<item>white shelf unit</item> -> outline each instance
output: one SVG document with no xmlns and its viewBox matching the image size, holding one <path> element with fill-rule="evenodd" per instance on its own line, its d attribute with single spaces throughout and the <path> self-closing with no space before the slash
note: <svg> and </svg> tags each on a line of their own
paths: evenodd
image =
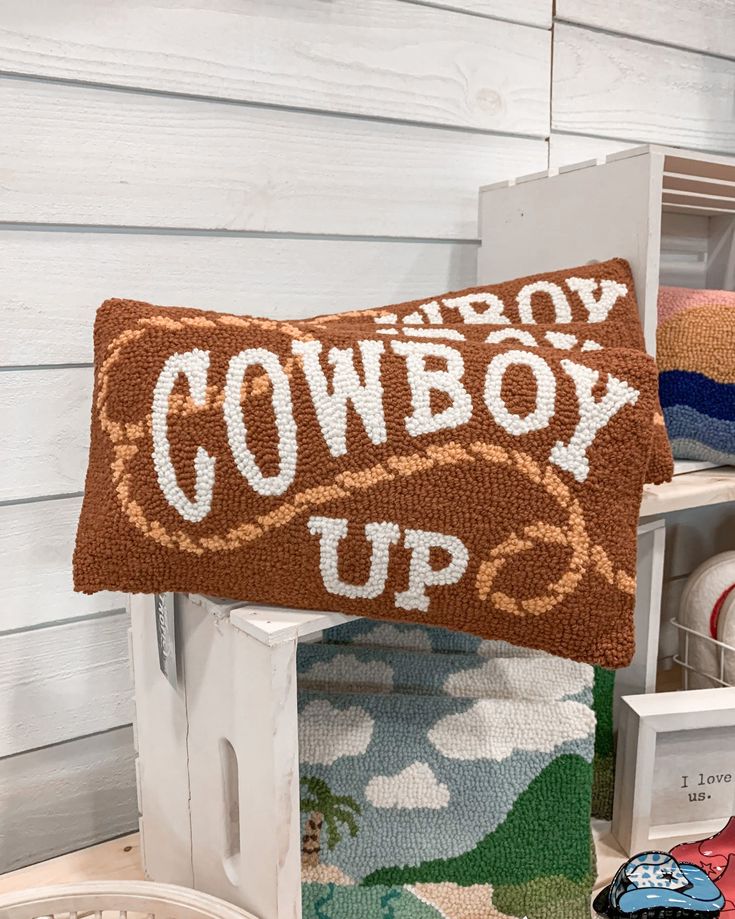
<svg viewBox="0 0 735 919">
<path fill-rule="evenodd" d="M 480 225 L 481 245 L 478 258 L 478 283 L 483 284 L 618 257 L 625 257 L 631 264 L 649 352 L 655 353 L 658 283 L 695 288 L 735 289 L 735 161 L 728 158 L 648 144 L 604 157 L 485 186 L 480 191 Z"/>
</svg>

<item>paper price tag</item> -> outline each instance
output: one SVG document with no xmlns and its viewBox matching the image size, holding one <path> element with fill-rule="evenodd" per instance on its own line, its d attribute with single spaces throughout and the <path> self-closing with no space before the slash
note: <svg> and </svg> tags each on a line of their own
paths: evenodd
<svg viewBox="0 0 735 919">
<path fill-rule="evenodd" d="M 155 601 L 156 629 L 160 669 L 175 690 L 178 686 L 176 651 L 175 614 L 175 593 L 154 594 Z"/>
</svg>

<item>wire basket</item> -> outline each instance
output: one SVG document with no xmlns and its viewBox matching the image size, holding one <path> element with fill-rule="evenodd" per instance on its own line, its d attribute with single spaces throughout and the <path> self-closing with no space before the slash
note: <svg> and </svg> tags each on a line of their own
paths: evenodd
<svg viewBox="0 0 735 919">
<path fill-rule="evenodd" d="M 673 618 L 670 623 L 679 631 L 681 637 L 680 654 L 674 655 L 673 660 L 682 668 L 684 677 L 684 689 L 689 689 L 689 674 L 693 673 L 711 682 L 712 686 L 730 687 L 735 685 L 735 646 L 725 643 L 714 638 L 709 634 L 695 630 Z"/>
<path fill-rule="evenodd" d="M 252 915 L 215 897 L 190 889 L 172 885 L 140 881 L 110 881 L 46 887 L 25 890 L 0 896 L 0 919 L 124 919 L 256 919 Z"/>
</svg>

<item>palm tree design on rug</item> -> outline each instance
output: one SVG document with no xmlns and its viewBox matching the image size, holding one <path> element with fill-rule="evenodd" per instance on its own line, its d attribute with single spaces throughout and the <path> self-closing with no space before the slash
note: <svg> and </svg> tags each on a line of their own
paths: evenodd
<svg viewBox="0 0 735 919">
<path fill-rule="evenodd" d="M 335 795 L 325 781 L 315 776 L 303 776 L 300 781 L 306 792 L 301 799 L 301 810 L 309 815 L 306 823 L 302 844 L 302 866 L 307 867 L 316 867 L 320 862 L 322 829 L 326 829 L 326 837 L 327 847 L 331 850 L 342 839 L 341 824 L 346 827 L 351 837 L 355 837 L 359 829 L 354 815 L 361 815 L 362 810 L 359 804 L 352 797 Z"/>
</svg>

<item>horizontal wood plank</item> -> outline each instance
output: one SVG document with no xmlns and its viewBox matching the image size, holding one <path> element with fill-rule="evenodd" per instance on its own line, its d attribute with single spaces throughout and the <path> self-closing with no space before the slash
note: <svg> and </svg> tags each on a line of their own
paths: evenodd
<svg viewBox="0 0 735 919">
<path fill-rule="evenodd" d="M 0 871 L 5 872 L 132 831 L 138 823 L 131 727 L 124 727 L 113 731 L 26 753 L 0 760 Z"/>
<path fill-rule="evenodd" d="M 0 339 L 0 366 L 84 362 L 92 361 L 92 325 L 95 309 L 106 297 L 117 296 L 278 318 L 300 318 L 345 309 L 375 307 L 469 286 L 476 281 L 476 246 L 471 243 L 435 243 L 247 237 L 113 232 L 0 229 L 0 250 L 3 254 L 3 282 L 0 286 L 0 307 L 4 331 Z"/>
<path fill-rule="evenodd" d="M 441 8 L 387 0 L 358 3 L 348 0 L 315 3 L 311 0 L 240 0 L 236 5 L 224 0 L 147 0 L 124 0 L 101 7 L 96 0 L 67 0 L 63 16 L 50 16 L 47 8 L 14 0 L 5 0 L 0 40 L 2 68 L 19 73 L 236 100 L 543 136 L 547 135 L 551 33 L 499 20 L 467 17 Z"/>
<path fill-rule="evenodd" d="M 455 10 L 474 14 L 480 16 L 488 16 L 531 25 L 550 30 L 552 22 L 552 0 L 426 0 L 427 3 L 432 3 Z"/>
<path fill-rule="evenodd" d="M 302 113 L 113 90 L 55 84 L 0 77 L 0 109 L 3 113 L 3 143 L 0 147 L 0 215 L 4 222 L 88 224 L 444 238 L 477 238 L 477 188 L 482 184 L 546 165 L 546 141 Z"/>
<path fill-rule="evenodd" d="M 558 168 L 590 160 L 600 160 L 611 154 L 636 146 L 636 144 L 626 141 L 619 141 L 597 137 L 552 133 L 549 142 L 549 165 L 553 168 Z"/>
<path fill-rule="evenodd" d="M 735 62 L 559 23 L 554 31 L 554 55 L 552 129 L 617 138 L 672 144 L 691 148 L 735 153 L 735 123 L 731 103 L 735 94 Z"/>
<path fill-rule="evenodd" d="M 124 594 L 103 592 L 91 596 L 74 593 L 71 575 L 72 555 L 77 521 L 81 505 L 81 497 L 4 506 L 0 507 L 0 557 L 3 561 L 3 577 L 0 583 L 0 633 L 122 608 L 127 600 Z"/>
<path fill-rule="evenodd" d="M 604 0 L 556 0 L 556 15 L 558 19 L 696 50 L 735 58 L 735 12 L 731 0 L 688 0 L 684 3 L 668 0 L 628 0 L 624 3 L 612 5 Z"/>
<path fill-rule="evenodd" d="M 91 368 L 27 370 L 0 372 L 0 414 L 7 424 L 0 442 L 0 467 L 3 471 L 0 487 L 0 500 L 14 500 L 77 492 L 83 490 L 89 435 L 93 373 Z"/>
<path fill-rule="evenodd" d="M 129 619 L 125 611 L 101 618 L 0 635 L 0 757 L 12 755 L 28 750 L 111 729 L 132 722 L 132 695 L 128 658 L 127 634 Z"/>
</svg>

